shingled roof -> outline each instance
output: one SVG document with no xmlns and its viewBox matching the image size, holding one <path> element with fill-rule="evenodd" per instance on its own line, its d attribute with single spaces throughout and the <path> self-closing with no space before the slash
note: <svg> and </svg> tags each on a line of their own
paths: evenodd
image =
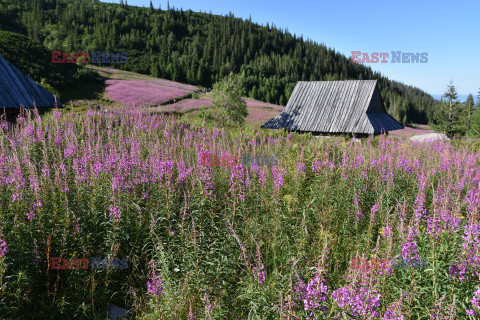
<svg viewBox="0 0 480 320">
<path fill-rule="evenodd" d="M 347 81 L 339 81 L 297 82 L 295 87 L 284 111 L 264 124 L 262 128 L 278 129 L 283 128 L 293 131 L 324 133 L 346 133 L 373 134 L 395 130 L 404 128 L 394 118 L 387 114 L 376 84 L 378 80 L 349 80 Z"/>
<path fill-rule="evenodd" d="M 0 56 L 0 109 L 17 109 L 21 107 L 26 108 L 33 108 L 34 106 L 38 108 L 49 107 L 55 107 L 53 106 L 61 107 L 61 104 L 55 96 L 44 88 L 36 83 L 33 79 L 23 73 Z"/>
</svg>

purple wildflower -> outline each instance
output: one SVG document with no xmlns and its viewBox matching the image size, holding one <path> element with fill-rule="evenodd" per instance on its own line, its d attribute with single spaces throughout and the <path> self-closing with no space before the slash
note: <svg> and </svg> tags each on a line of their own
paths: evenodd
<svg viewBox="0 0 480 320">
<path fill-rule="evenodd" d="M 238 194 L 238 197 L 240 201 L 245 201 L 245 170 L 244 166 L 240 164 L 241 165 L 236 165 L 232 166 L 230 180 L 230 184 L 229 182 L 230 187 L 229 192 L 233 192 Z"/>
<path fill-rule="evenodd" d="M 8 247 L 6 242 L 1 237 L 0 240 L 0 258 L 6 257 L 5 256 L 8 251 Z"/>
<path fill-rule="evenodd" d="M 380 302 L 381 294 L 374 289 L 370 290 L 364 286 L 348 286 L 337 289 L 333 292 L 331 296 L 337 303 L 340 308 L 343 309 L 342 315 L 346 315 L 346 311 L 351 313 L 354 317 L 371 318 L 377 318 L 380 314 L 374 309 L 380 307 Z"/>
<path fill-rule="evenodd" d="M 296 176 L 300 176 L 305 175 L 305 163 L 301 162 L 302 163 L 298 163 L 296 167 Z"/>
<path fill-rule="evenodd" d="M 412 259 L 414 260 L 418 260 L 418 253 L 416 241 L 410 241 L 401 245 L 402 255 L 403 259 L 408 260 Z"/>
<path fill-rule="evenodd" d="M 466 310 L 467 315 L 475 316 L 476 315 L 480 315 L 480 287 L 476 287 L 476 291 L 473 293 L 474 295 L 472 299 L 471 298 L 471 302 L 474 308 L 478 310 L 476 311 L 472 309 Z"/>
<path fill-rule="evenodd" d="M 163 283 L 159 274 L 155 276 L 150 278 L 149 279 L 147 283 L 148 289 L 147 293 L 151 294 L 155 296 L 162 295 L 164 294 L 163 291 L 164 290 L 162 285 Z"/>
<path fill-rule="evenodd" d="M 120 215 L 120 210 L 118 206 L 111 206 L 109 210 L 109 212 L 110 220 L 117 221 L 120 219 L 121 213 Z"/>
<path fill-rule="evenodd" d="M 164 293 L 163 283 L 160 275 L 157 274 L 155 268 L 155 263 L 156 262 L 152 261 L 149 264 L 149 273 L 148 277 L 147 286 L 148 288 L 147 293 L 156 296 L 163 295 Z"/>
<path fill-rule="evenodd" d="M 286 175 L 286 172 L 281 170 L 279 170 L 279 168 L 275 166 L 275 167 L 272 168 L 272 175 L 274 179 L 274 189 L 277 191 L 282 187 L 284 183 L 284 179 Z"/>
<path fill-rule="evenodd" d="M 325 304 L 328 298 L 327 294 L 328 288 L 324 279 L 320 275 L 316 274 L 310 280 L 307 284 L 302 281 L 295 287 L 296 295 L 297 299 L 303 303 L 303 309 L 309 313 L 307 319 L 317 319 L 316 315 L 317 316 L 325 316 L 327 311 Z"/>
<path fill-rule="evenodd" d="M 473 224 L 469 225 L 467 224 L 464 231 L 464 235 L 462 238 L 464 242 L 462 243 L 463 251 L 456 260 L 454 264 L 450 267 L 449 272 L 453 278 L 457 278 L 461 281 L 469 280 L 471 277 L 475 278 L 480 276 L 480 226 L 477 224 Z"/>
<path fill-rule="evenodd" d="M 34 219 L 36 215 L 35 214 L 35 213 L 32 209 L 31 211 L 26 213 L 27 219 L 30 220 Z"/>
</svg>

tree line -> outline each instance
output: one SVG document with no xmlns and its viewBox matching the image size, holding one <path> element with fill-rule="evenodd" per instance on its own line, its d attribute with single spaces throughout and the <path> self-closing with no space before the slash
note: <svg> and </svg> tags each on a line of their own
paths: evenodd
<svg viewBox="0 0 480 320">
<path fill-rule="evenodd" d="M 464 102 L 459 101 L 457 90 L 452 80 L 447 87 L 447 88 L 435 110 L 434 116 L 431 122 L 436 129 L 444 132 L 451 137 L 455 136 L 459 137 L 463 136 L 476 137 L 480 137 L 480 88 L 478 92 L 476 104 L 472 93 L 469 94 Z"/>
</svg>

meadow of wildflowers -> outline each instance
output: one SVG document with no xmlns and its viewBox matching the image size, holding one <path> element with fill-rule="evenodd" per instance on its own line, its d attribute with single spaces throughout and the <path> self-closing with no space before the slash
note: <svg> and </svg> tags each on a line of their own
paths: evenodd
<svg viewBox="0 0 480 320">
<path fill-rule="evenodd" d="M 130 107 L 147 107 L 157 105 L 163 103 L 172 99 L 182 97 L 192 93 L 197 88 L 195 87 L 173 82 L 159 80 L 155 82 L 143 80 L 132 80 L 110 79 L 106 81 L 106 95 L 111 100 Z"/>
<path fill-rule="evenodd" d="M 130 314 L 149 319 L 477 319 L 480 315 L 480 212 L 480 153 L 474 143 L 432 142 L 422 144 L 379 136 L 354 143 L 341 138 L 319 139 L 293 133 L 199 127 L 159 114 L 114 109 L 78 114 L 54 111 L 41 117 L 35 112 L 19 116 L 16 125 L 0 122 L 0 317 L 12 319 L 105 319 L 110 303 L 126 307 Z M 70 260 L 97 257 L 108 259 L 128 259 L 128 268 L 82 269 L 52 269 L 53 257 Z M 244 154 L 276 157 L 277 166 L 235 163 L 223 166 L 207 166 L 201 161 L 208 155 L 240 157 Z M 354 268 L 349 261 L 356 258 L 383 261 L 399 257 L 405 260 L 427 262 L 426 268 L 381 266 L 377 268 Z"/>
</svg>

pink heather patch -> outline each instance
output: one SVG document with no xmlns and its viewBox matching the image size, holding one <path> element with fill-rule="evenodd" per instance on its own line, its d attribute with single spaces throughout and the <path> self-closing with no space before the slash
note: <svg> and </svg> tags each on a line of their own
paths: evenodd
<svg viewBox="0 0 480 320">
<path fill-rule="evenodd" d="M 178 83 L 155 79 L 151 81 L 135 80 L 121 80 L 111 79 L 106 81 L 107 85 L 106 92 L 109 98 L 114 101 L 131 107 L 145 107 L 160 104 L 171 99 L 182 97 L 193 92 L 197 88 L 195 87 Z"/>
<path fill-rule="evenodd" d="M 245 98 L 245 101 L 248 107 L 270 108 L 271 108 L 277 111 L 281 112 L 286 108 L 283 106 L 277 105 L 259 101 L 252 99 L 248 98 Z"/>
<path fill-rule="evenodd" d="M 172 87 L 189 91 L 194 91 L 198 90 L 198 87 L 192 85 L 175 82 L 171 81 L 154 78 L 152 79 L 144 80 L 149 83 L 158 85 L 166 87 Z"/>
<path fill-rule="evenodd" d="M 255 123 L 264 123 L 274 117 L 278 114 L 278 111 L 270 109 L 271 110 L 263 109 L 265 108 L 251 107 L 249 106 L 247 109 L 248 115 L 246 119 L 248 122 Z"/>
<path fill-rule="evenodd" d="M 419 129 L 408 127 L 406 127 L 403 129 L 391 131 L 389 132 L 389 136 L 399 138 L 409 138 L 413 136 L 418 135 L 432 133 L 435 131 L 431 130 L 423 129 Z"/>
</svg>

